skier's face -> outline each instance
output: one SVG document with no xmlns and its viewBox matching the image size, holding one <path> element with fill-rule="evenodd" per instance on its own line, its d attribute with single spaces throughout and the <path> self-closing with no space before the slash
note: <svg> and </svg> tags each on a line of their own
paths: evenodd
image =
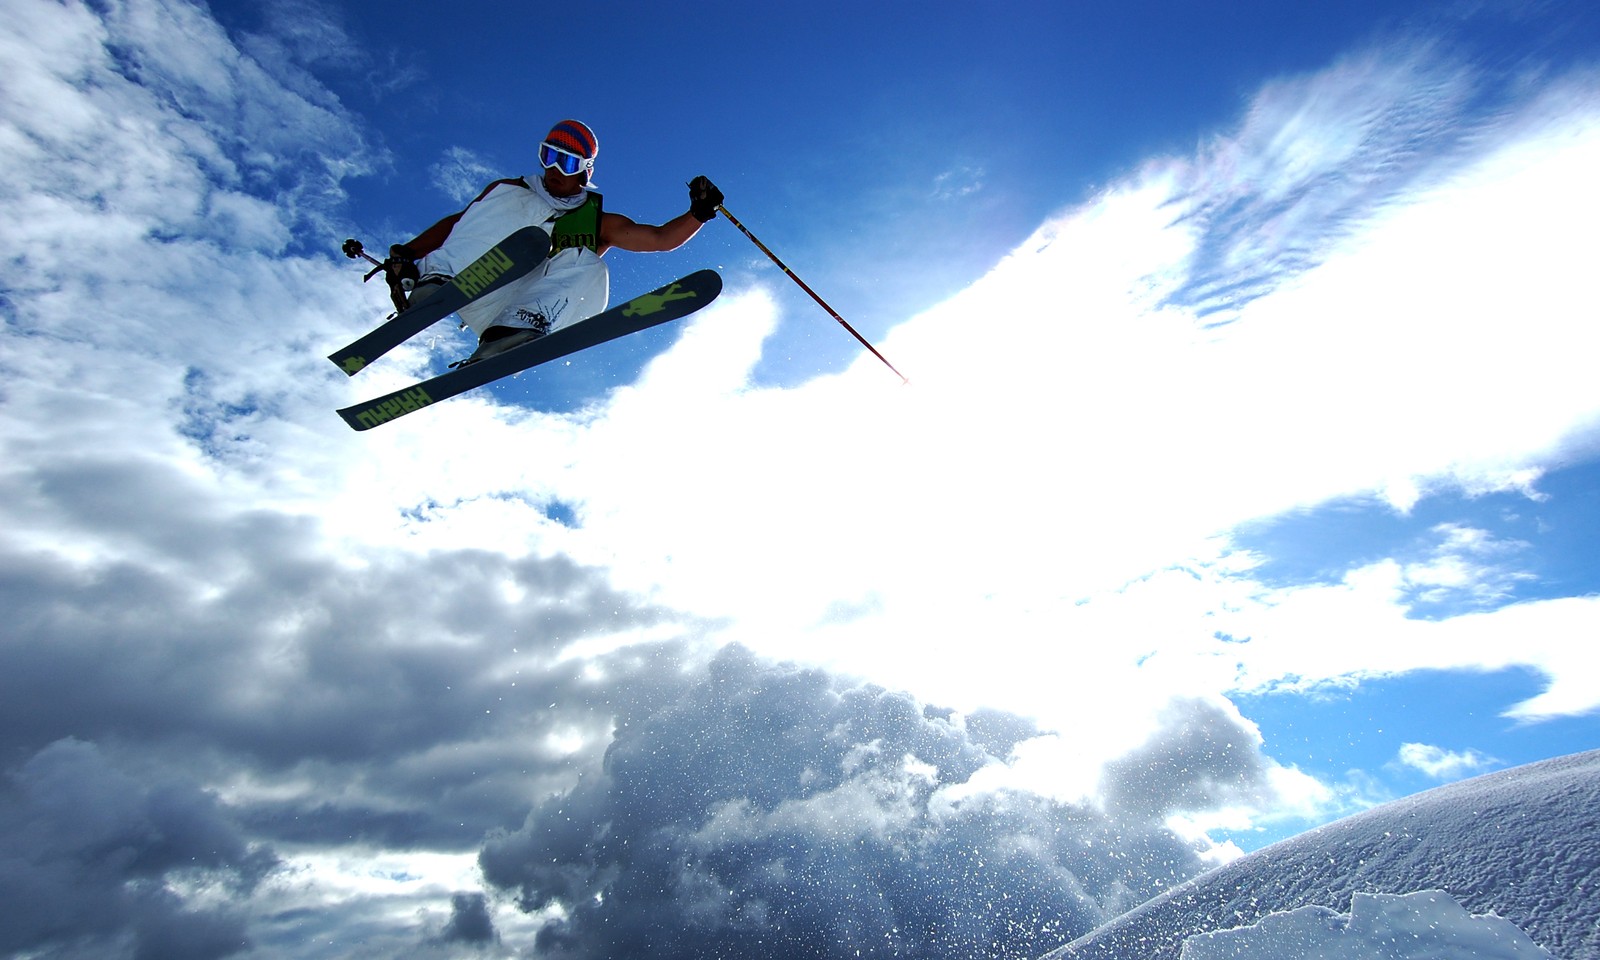
<svg viewBox="0 0 1600 960">
<path fill-rule="evenodd" d="M 562 173 L 554 167 L 546 167 L 543 174 L 543 183 L 551 195 L 557 197 L 568 197 L 577 195 L 583 189 L 583 173 L 567 175 Z"/>
</svg>

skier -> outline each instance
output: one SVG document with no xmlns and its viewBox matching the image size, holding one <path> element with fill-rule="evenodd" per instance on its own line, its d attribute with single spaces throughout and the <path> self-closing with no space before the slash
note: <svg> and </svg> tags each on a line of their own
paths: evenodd
<svg viewBox="0 0 1600 960">
<path fill-rule="evenodd" d="M 385 268 L 390 277 L 415 278 L 408 305 L 414 306 L 515 230 L 534 224 L 551 234 L 550 256 L 530 273 L 460 308 L 461 321 L 479 335 L 478 349 L 464 363 L 489 357 L 605 310 L 609 295 L 609 273 L 601 257 L 613 247 L 636 252 L 664 252 L 679 248 L 715 215 L 725 196 L 706 176 L 698 176 L 689 184 L 690 210 L 659 226 L 638 223 L 625 216 L 603 210 L 601 196 L 590 183 L 598 150 L 597 138 L 588 126 L 571 118 L 556 124 L 538 147 L 541 175 L 494 181 L 462 211 L 446 217 L 408 242 L 392 246 Z"/>
</svg>

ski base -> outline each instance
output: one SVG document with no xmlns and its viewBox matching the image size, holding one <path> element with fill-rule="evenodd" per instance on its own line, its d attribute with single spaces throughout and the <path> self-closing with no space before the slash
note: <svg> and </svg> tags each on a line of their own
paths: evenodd
<svg viewBox="0 0 1600 960">
<path fill-rule="evenodd" d="M 550 361 L 670 321 L 686 317 L 710 303 L 721 293 L 722 278 L 712 270 L 702 270 L 596 315 L 501 353 L 461 366 L 433 378 L 375 399 L 338 410 L 339 415 L 356 431 L 366 430 L 488 383 Z"/>
</svg>

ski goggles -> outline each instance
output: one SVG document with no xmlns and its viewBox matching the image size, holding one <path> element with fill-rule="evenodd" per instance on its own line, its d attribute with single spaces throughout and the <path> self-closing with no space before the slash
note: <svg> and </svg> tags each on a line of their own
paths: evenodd
<svg viewBox="0 0 1600 960">
<path fill-rule="evenodd" d="M 539 148 L 539 160 L 543 168 L 555 167 L 562 173 L 570 176 L 592 168 L 592 160 L 555 146 L 547 142 L 542 142 Z"/>
</svg>

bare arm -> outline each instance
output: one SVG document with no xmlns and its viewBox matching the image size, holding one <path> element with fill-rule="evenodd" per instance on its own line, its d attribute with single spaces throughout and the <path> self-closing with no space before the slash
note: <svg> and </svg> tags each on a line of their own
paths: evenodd
<svg viewBox="0 0 1600 960">
<path fill-rule="evenodd" d="M 688 211 L 659 226 L 640 224 L 623 215 L 607 212 L 601 218 L 598 252 L 602 253 L 613 247 L 634 252 L 665 252 L 679 248 L 697 233 L 703 224 Z"/>
<path fill-rule="evenodd" d="M 716 216 L 716 212 L 723 200 L 723 195 L 707 177 L 697 176 L 689 185 L 690 210 L 659 226 L 640 224 L 622 215 L 610 213 L 601 214 L 597 252 L 602 254 L 612 247 L 637 252 L 664 252 L 677 249 L 695 235 L 703 224 Z"/>
</svg>

